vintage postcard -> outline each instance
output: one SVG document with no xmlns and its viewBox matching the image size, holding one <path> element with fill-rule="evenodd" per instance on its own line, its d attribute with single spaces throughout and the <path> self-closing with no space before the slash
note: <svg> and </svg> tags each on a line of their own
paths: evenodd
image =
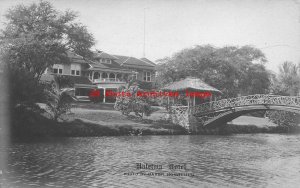
<svg viewBox="0 0 300 188">
<path fill-rule="evenodd" d="M 300 187 L 300 0 L 104 0 L 0 0 L 0 188 L 73 188 L 132 187 L 185 188 L 254 187 Z"/>
</svg>

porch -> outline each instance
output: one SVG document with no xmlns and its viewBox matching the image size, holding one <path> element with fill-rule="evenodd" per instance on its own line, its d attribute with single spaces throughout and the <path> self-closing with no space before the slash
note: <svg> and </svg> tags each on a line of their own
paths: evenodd
<svg viewBox="0 0 300 188">
<path fill-rule="evenodd" d="M 104 82 L 96 84 L 90 85 L 76 84 L 74 85 L 75 91 L 74 93 L 76 98 L 80 101 L 85 102 L 89 102 L 91 101 L 95 103 L 114 103 L 116 99 L 116 97 L 109 94 L 111 92 L 117 92 L 118 90 L 121 86 L 126 87 L 128 83 L 124 82 L 112 82 L 106 81 L 108 82 Z M 96 96 L 91 98 L 90 95 L 92 91 L 99 91 L 99 96 Z"/>
<path fill-rule="evenodd" d="M 124 70 L 108 71 L 102 71 L 94 70 L 90 72 L 89 71 L 88 76 L 89 80 L 94 84 L 109 83 L 125 84 L 129 78 L 135 74 L 134 72 Z"/>
</svg>

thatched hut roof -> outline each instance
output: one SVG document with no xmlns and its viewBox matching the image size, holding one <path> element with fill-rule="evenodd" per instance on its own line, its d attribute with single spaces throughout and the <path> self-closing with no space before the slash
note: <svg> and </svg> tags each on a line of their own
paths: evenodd
<svg viewBox="0 0 300 188">
<path fill-rule="evenodd" d="M 222 92 L 215 88 L 207 84 L 200 79 L 198 78 L 192 77 L 188 77 L 184 79 L 176 82 L 174 82 L 162 88 L 162 90 L 167 91 L 183 91 L 187 90 L 192 91 L 207 91 L 221 94 Z"/>
</svg>

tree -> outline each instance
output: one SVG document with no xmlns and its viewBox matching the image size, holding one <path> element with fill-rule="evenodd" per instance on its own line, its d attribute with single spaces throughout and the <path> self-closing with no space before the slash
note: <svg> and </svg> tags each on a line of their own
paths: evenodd
<svg viewBox="0 0 300 188">
<path fill-rule="evenodd" d="M 261 93 L 267 93 L 270 83 L 268 71 L 265 69 L 264 64 L 266 63 L 266 59 L 264 55 L 260 50 L 250 46 L 237 47 L 235 46 L 229 46 L 221 48 L 218 48 L 208 45 L 198 46 L 194 48 L 184 49 L 170 57 L 158 60 L 158 85 L 162 85 L 179 80 L 188 76 L 198 77 L 209 84 L 221 90 L 225 97 L 233 97 L 240 93 L 243 94 L 250 94 L 258 92 Z M 256 77 L 252 76 L 256 74 Z"/>
<path fill-rule="evenodd" d="M 279 67 L 279 73 L 276 77 L 275 73 L 272 77 L 272 86 L 271 84 L 272 93 L 277 95 L 281 95 L 294 96 L 299 94 L 300 84 L 300 65 L 295 64 L 287 61 L 282 63 Z M 300 123 L 300 118 L 298 114 L 290 112 L 280 111 L 269 111 L 267 114 L 271 121 L 281 126 L 294 127 Z"/>
<path fill-rule="evenodd" d="M 52 82 L 52 84 L 48 85 L 44 93 L 47 100 L 46 101 L 47 109 L 49 110 L 53 120 L 57 121 L 59 117 L 69 111 L 70 111 L 71 106 L 71 102 L 73 101 L 72 97 L 66 92 L 68 91 L 61 90 L 61 87 L 64 85 L 69 83 L 70 82 L 66 79 L 62 77 L 58 76 L 55 77 L 55 82 Z"/>
<path fill-rule="evenodd" d="M 279 68 L 279 72 L 278 79 L 281 86 L 282 90 L 286 91 L 288 94 L 294 96 L 294 95 L 298 95 L 300 88 L 300 66 L 295 64 L 291 62 L 287 62 L 287 61 L 283 63 L 282 63 Z"/>
<path fill-rule="evenodd" d="M 11 95 L 18 95 L 23 92 L 25 97 L 12 97 L 12 106 L 19 104 L 31 104 L 44 101 L 39 97 L 35 97 L 35 93 L 42 96 L 44 89 L 38 89 L 43 86 L 40 82 L 41 76 L 47 68 L 56 63 L 70 63 L 67 53 L 70 50 L 75 52 L 89 59 L 91 54 L 90 48 L 95 44 L 93 37 L 82 24 L 75 22 L 77 15 L 74 11 L 61 12 L 57 10 L 47 1 L 41 1 L 38 3 L 33 3 L 27 6 L 23 5 L 18 5 L 9 9 L 5 16 L 6 17 L 5 28 L 1 31 L 0 38 L 1 60 L 8 75 L 10 85 L 17 87 L 10 87 L 10 91 Z M 21 80 L 30 80 L 29 83 Z"/>
<path fill-rule="evenodd" d="M 270 77 L 270 73 L 266 70 L 265 66 L 264 66 L 260 64 L 253 64 L 249 66 L 247 71 L 245 72 L 241 82 L 240 86 L 245 93 L 246 94 L 264 94 L 269 92 L 269 88 L 271 83 Z"/>
</svg>

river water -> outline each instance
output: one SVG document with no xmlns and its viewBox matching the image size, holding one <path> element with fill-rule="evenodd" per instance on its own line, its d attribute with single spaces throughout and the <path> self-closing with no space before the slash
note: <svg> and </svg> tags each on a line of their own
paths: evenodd
<svg viewBox="0 0 300 188">
<path fill-rule="evenodd" d="M 12 144 L 5 149 L 8 154 L 7 169 L 2 171 L 2 187 L 18 187 L 22 188 L 31 187 L 300 187 L 300 135 L 256 134 L 246 134 L 244 135 L 218 136 L 139 136 L 84 138 L 67 138 L 54 140 L 16 143 Z M 161 165 L 162 169 L 137 169 L 137 163 L 146 164 Z M 172 164 L 179 168 L 185 165 L 186 169 L 168 169 Z"/>
</svg>

